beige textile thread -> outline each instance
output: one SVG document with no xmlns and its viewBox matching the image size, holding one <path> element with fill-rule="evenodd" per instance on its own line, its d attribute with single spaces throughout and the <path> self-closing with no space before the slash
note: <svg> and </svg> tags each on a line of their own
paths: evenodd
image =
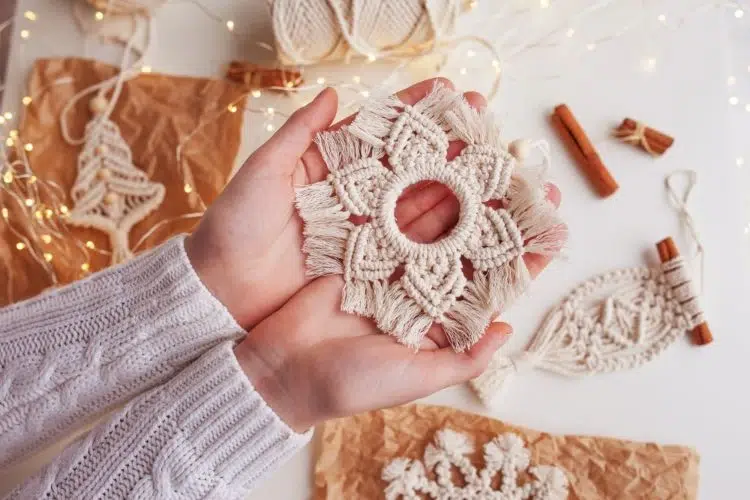
<svg viewBox="0 0 750 500">
<path fill-rule="evenodd" d="M 372 58 L 377 57 L 414 55 L 428 51 L 437 42 L 453 32 L 461 7 L 461 0 L 399 0 L 388 2 L 377 2 L 361 0 L 271 0 L 273 30 L 279 58 L 283 63 L 300 65 L 317 63 L 326 60 L 350 57 L 354 55 Z"/>
<path fill-rule="evenodd" d="M 696 223 L 689 209 L 689 201 L 692 193 L 697 183 L 697 172 L 689 169 L 678 170 L 668 175 L 665 179 L 665 185 L 670 202 L 677 212 L 681 223 L 688 232 L 695 246 L 695 257 L 699 262 L 699 290 L 703 291 L 705 274 L 704 273 L 704 247 L 698 231 Z M 676 178 L 682 176 L 687 178 L 687 184 L 682 194 L 680 194 L 678 189 L 675 185 Z"/>
<path fill-rule="evenodd" d="M 552 205 L 546 198 L 544 170 L 521 165 L 501 141 L 498 126 L 490 112 L 474 110 L 461 95 L 439 84 L 431 93 L 414 105 L 406 105 L 394 97 L 371 101 L 361 109 L 353 122 L 340 130 L 319 134 L 315 140 L 330 171 L 327 180 L 297 189 L 297 207 L 303 220 L 308 273 L 312 276 L 343 273 L 345 282 L 341 310 L 374 318 L 380 330 L 394 335 L 399 341 L 416 349 L 432 323 L 440 323 L 455 351 L 464 351 L 480 339 L 494 315 L 527 288 L 531 277 L 522 257 L 527 252 L 553 256 L 559 254 L 566 229 Z M 409 186 L 426 180 L 439 182 L 452 190 L 460 202 L 459 220 L 449 234 L 432 243 L 416 243 L 405 236 L 398 227 L 394 213 L 398 197 Z M 450 139 L 466 143 L 462 153 L 449 162 L 446 157 Z M 472 261 L 474 272 L 470 280 L 463 274 L 462 257 Z M 350 215 L 370 217 L 366 222 L 357 225 L 349 220 Z M 405 271 L 399 280 L 390 280 L 401 264 Z M 490 208 L 486 202 L 502 201 L 502 208 Z M 515 148 L 527 154 L 530 144 Z M 390 170 L 380 161 L 387 156 Z M 544 143 L 533 145 L 544 153 Z"/>
</svg>

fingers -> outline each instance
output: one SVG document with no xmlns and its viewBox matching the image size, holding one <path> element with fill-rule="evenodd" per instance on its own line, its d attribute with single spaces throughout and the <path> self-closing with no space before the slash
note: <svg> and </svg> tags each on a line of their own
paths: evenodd
<svg viewBox="0 0 750 500">
<path fill-rule="evenodd" d="M 296 161 L 309 149 L 316 134 L 328 128 L 335 117 L 338 105 L 338 96 L 333 88 L 326 88 L 315 97 L 310 103 L 294 112 L 284 124 L 255 154 L 259 157 L 268 157 L 272 155 L 275 160 L 272 164 L 278 164 L 278 157 L 293 160 L 282 162 L 291 170 L 296 165 Z"/>
<path fill-rule="evenodd" d="M 536 278 L 546 267 L 552 259 L 551 256 L 529 253 L 525 253 L 523 258 L 532 278 Z M 549 201 L 553 203 L 555 207 L 559 207 L 561 200 L 561 191 L 552 183 L 547 184 L 547 197 Z M 564 241 L 560 241 L 561 245 L 565 243 Z"/>
<path fill-rule="evenodd" d="M 444 78 L 433 78 L 435 79 L 424 80 L 396 93 L 396 97 L 403 102 L 407 104 L 413 104 L 419 101 L 431 91 L 436 84 L 441 84 L 449 88 L 453 89 L 454 87 L 451 81 Z M 306 174 L 305 183 L 311 183 L 318 182 L 324 179 L 329 172 L 317 147 L 313 146 L 308 148 L 302 156 L 302 160 L 305 166 Z M 353 121 L 355 115 L 353 114 L 331 126 L 330 129 L 335 130 Z"/>
<path fill-rule="evenodd" d="M 456 353 L 450 346 L 435 350 L 423 350 L 415 355 L 412 367 L 416 372 L 413 377 L 420 380 L 427 380 L 430 386 L 424 388 L 430 393 L 467 381 L 481 374 L 486 368 L 495 352 L 506 342 L 512 332 L 512 328 L 507 323 L 491 323 L 484 335 L 471 349 L 463 353 Z"/>
<path fill-rule="evenodd" d="M 444 199 L 439 202 L 433 207 L 420 216 L 417 220 L 402 229 L 409 239 L 418 243 L 430 243 L 436 241 L 438 238 L 456 225 L 458 221 L 460 209 L 460 204 L 457 198 L 449 192 Z"/>
</svg>

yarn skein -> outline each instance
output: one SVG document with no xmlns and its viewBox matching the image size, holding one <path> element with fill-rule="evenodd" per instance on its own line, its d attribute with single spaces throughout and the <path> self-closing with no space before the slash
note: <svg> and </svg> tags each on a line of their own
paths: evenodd
<svg viewBox="0 0 750 500">
<path fill-rule="evenodd" d="M 149 15 L 159 7 L 166 3 L 166 0 L 84 0 L 96 9 L 106 14 L 117 15 L 125 15 L 140 14 Z"/>
<path fill-rule="evenodd" d="M 272 23 L 278 59 L 284 64 L 305 65 L 357 56 L 371 58 L 413 56 L 429 52 L 440 40 L 453 33 L 458 16 L 469 4 L 463 0 L 399 0 L 384 2 L 356 0 L 270 0 Z"/>
</svg>

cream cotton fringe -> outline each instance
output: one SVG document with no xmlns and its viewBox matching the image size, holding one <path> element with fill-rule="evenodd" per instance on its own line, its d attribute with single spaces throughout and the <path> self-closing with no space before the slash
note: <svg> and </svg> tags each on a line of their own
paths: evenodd
<svg viewBox="0 0 750 500">
<path fill-rule="evenodd" d="M 464 351 L 478 341 L 495 315 L 526 288 L 531 278 L 522 257 L 526 252 L 555 256 L 563 243 L 566 229 L 546 195 L 543 170 L 521 167 L 501 140 L 499 128 L 491 114 L 473 109 L 462 96 L 438 84 L 428 96 L 411 106 L 393 97 L 372 101 L 362 108 L 352 123 L 338 131 L 319 133 L 316 141 L 330 172 L 327 180 L 297 189 L 297 206 L 304 223 L 304 248 L 310 277 L 343 273 L 345 281 L 341 310 L 374 318 L 379 328 L 410 347 L 417 347 L 432 324 L 440 322 L 454 350 Z M 423 181 L 435 181 L 449 187 L 460 202 L 459 221 L 449 234 L 433 243 L 421 244 L 410 240 L 399 230 L 395 217 L 396 202 L 405 188 Z M 459 140 L 467 144 L 461 154 L 449 162 L 446 157 L 450 140 Z M 462 258 L 468 259 L 475 269 L 471 278 L 464 276 Z M 395 281 L 390 280 L 400 266 L 404 267 L 403 277 Z M 355 225 L 350 216 L 366 216 L 367 222 Z M 490 208 L 486 202 L 500 200 L 502 208 Z M 387 158 L 390 169 L 382 163 Z"/>
</svg>

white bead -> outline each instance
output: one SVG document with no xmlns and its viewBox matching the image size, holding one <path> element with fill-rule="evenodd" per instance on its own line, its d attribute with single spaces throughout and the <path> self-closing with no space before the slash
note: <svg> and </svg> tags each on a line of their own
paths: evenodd
<svg viewBox="0 0 750 500">
<path fill-rule="evenodd" d="M 523 162 L 529 156 L 531 148 L 531 141 L 528 139 L 518 139 L 513 141 L 509 144 L 508 149 L 509 153 L 516 158 L 519 162 Z"/>
<path fill-rule="evenodd" d="M 105 112 L 107 108 L 109 103 L 104 97 L 100 96 L 96 96 L 89 102 L 89 106 L 91 111 L 96 114 L 100 114 Z"/>
</svg>

